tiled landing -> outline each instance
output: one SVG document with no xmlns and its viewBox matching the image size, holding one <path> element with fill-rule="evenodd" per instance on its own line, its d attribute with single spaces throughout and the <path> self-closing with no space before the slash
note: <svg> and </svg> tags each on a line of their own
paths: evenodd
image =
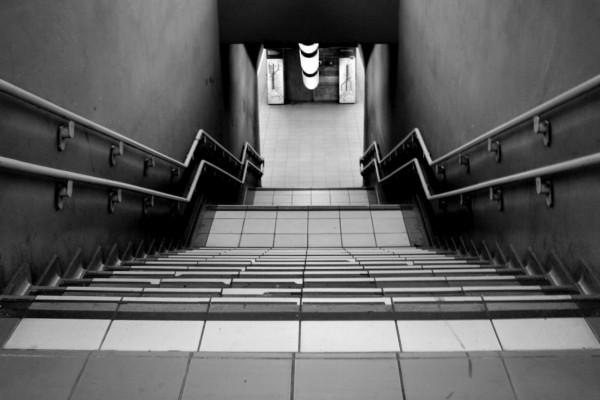
<svg viewBox="0 0 600 400">
<path fill-rule="evenodd" d="M 61 319 L 23 318 L 3 347 L 7 349 L 149 351 L 218 352 L 287 352 L 294 353 L 401 352 L 405 353 L 426 352 L 458 352 L 520 350 L 567 350 L 600 349 L 600 344 L 592 329 L 584 318 L 551 318 L 472 320 L 346 320 L 229 321 L 214 320 L 204 321 L 173 321 Z"/>
<path fill-rule="evenodd" d="M 409 209 L 377 207 L 364 208 L 325 207 L 319 208 L 250 206 L 248 207 L 220 207 L 203 213 L 193 242 L 193 246 L 220 247 L 279 247 L 283 248 L 322 247 L 385 247 L 419 245 L 425 245 L 425 235 L 415 212 Z"/>
<path fill-rule="evenodd" d="M 596 352 L 580 352 L 508 353 L 502 352 L 414 355 L 398 353 L 348 354 L 301 354 L 279 353 L 272 354 L 214 353 L 177 353 L 30 351 L 2 351 L 0 355 L 0 385 L 3 400 L 42 399 L 54 400 L 137 399 L 143 400 L 184 399 L 282 399 L 357 399 L 408 400 L 451 399 L 520 400 L 533 399 L 560 400 L 575 398 L 579 400 L 597 400 L 600 393 L 600 355 Z"/>
<path fill-rule="evenodd" d="M 254 189 L 248 190 L 244 203 L 247 205 L 273 206 L 327 206 L 331 205 L 336 206 L 366 206 L 379 203 L 374 189 L 353 188 L 347 189 L 315 189 L 311 190 L 299 189 Z"/>
</svg>

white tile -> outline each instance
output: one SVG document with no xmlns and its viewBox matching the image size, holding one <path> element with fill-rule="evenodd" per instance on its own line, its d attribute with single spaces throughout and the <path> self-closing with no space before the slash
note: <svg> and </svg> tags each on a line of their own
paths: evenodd
<svg viewBox="0 0 600 400">
<path fill-rule="evenodd" d="M 365 219 L 361 219 L 341 218 L 341 229 L 343 233 L 373 233 L 373 226 L 371 218 Z"/>
<path fill-rule="evenodd" d="M 373 233 L 369 233 L 349 234 L 343 233 L 342 236 L 343 247 L 372 247 L 376 245 L 375 238 Z"/>
<path fill-rule="evenodd" d="M 317 234 L 311 233 L 313 234 L 308 235 L 308 243 L 309 247 L 341 247 L 342 243 L 340 234 Z"/>
<path fill-rule="evenodd" d="M 245 218 L 246 211 L 216 211 L 215 215 L 215 219 L 221 219 L 228 218 L 241 219 Z"/>
<path fill-rule="evenodd" d="M 461 352 L 468 351 L 497 351 L 501 349 L 490 320 L 428 320 L 426 321 L 397 321 L 402 349 L 403 352 L 436 352 L 457 351 Z"/>
<path fill-rule="evenodd" d="M 400 350 L 396 328 L 394 321 L 303 321 L 301 332 L 301 352 L 384 352 L 388 351 L 395 352 Z"/>
<path fill-rule="evenodd" d="M 220 234 L 210 233 L 207 240 L 206 247 L 235 247 L 239 246 L 241 234 Z"/>
<path fill-rule="evenodd" d="M 492 320 L 504 350 L 549 350 L 572 349 L 599 349 L 600 345 L 584 318 L 534 318 L 532 319 L 498 319 Z"/>
<path fill-rule="evenodd" d="M 307 229 L 308 221 L 305 219 L 278 219 L 276 223 L 276 228 L 275 232 L 278 234 L 301 233 L 307 234 Z"/>
<path fill-rule="evenodd" d="M 401 210 L 371 210 L 371 214 L 373 219 L 403 219 L 403 215 Z"/>
<path fill-rule="evenodd" d="M 346 211 L 342 210 L 340 213 L 341 218 L 344 219 L 348 218 L 355 219 L 371 219 L 371 212 L 367 210 L 350 210 Z"/>
<path fill-rule="evenodd" d="M 244 220 L 242 219 L 225 218 L 223 219 L 217 219 L 213 220 L 210 230 L 210 233 L 230 234 L 241 233 Z"/>
<path fill-rule="evenodd" d="M 278 211 L 277 215 L 277 219 L 306 219 L 308 216 L 308 211 Z"/>
<path fill-rule="evenodd" d="M 200 349 L 200 351 L 245 352 L 294 352 L 298 351 L 299 321 L 207 321 Z"/>
<path fill-rule="evenodd" d="M 340 234 L 340 219 L 310 219 L 308 225 L 308 232 L 312 234 L 313 233 L 330 233 Z"/>
<path fill-rule="evenodd" d="M 56 319 L 34 318 L 23 318 L 4 347 L 7 349 L 42 349 L 65 350 L 98 350 L 111 320 L 73 319 Z"/>
<path fill-rule="evenodd" d="M 242 234 L 253 233 L 275 233 L 275 225 L 276 219 L 246 219 L 243 226 Z"/>
<path fill-rule="evenodd" d="M 375 234 L 377 246 L 383 247 L 390 246 L 410 246 L 410 241 L 408 235 L 405 233 L 377 233 Z"/>
<path fill-rule="evenodd" d="M 243 234 L 240 241 L 240 247 L 272 247 L 274 242 L 274 234 Z"/>
<path fill-rule="evenodd" d="M 112 322 L 101 349 L 102 350 L 133 351 L 197 351 L 201 336 L 204 321 L 158 321 L 136 320 L 116 320 Z"/>
<path fill-rule="evenodd" d="M 401 233 L 406 232 L 406 228 L 403 219 L 394 218 L 384 219 L 379 219 L 373 218 L 373 223 L 374 229 L 376 233 Z"/>
<path fill-rule="evenodd" d="M 311 210 L 309 213 L 309 219 L 338 219 L 339 221 L 339 215 L 340 217 L 339 211 L 335 210 Z"/>
<path fill-rule="evenodd" d="M 279 233 L 275 235 L 274 246 L 277 247 L 306 247 L 308 238 L 307 239 L 307 234 L 298 234 L 300 233 L 292 234 L 279 234 Z"/>
<path fill-rule="evenodd" d="M 258 210 L 250 211 L 250 210 L 246 212 L 246 219 L 275 219 L 276 217 L 276 211 L 270 211 Z"/>
</svg>

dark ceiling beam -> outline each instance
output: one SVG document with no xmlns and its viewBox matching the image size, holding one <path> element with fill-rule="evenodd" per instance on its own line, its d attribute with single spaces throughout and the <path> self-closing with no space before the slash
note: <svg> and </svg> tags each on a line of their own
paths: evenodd
<svg viewBox="0 0 600 400">
<path fill-rule="evenodd" d="M 218 0 L 221 43 L 268 43 L 274 46 L 288 45 L 292 43 L 304 42 L 309 43 L 313 42 L 326 43 L 333 46 L 351 43 L 394 43 L 398 41 L 399 0 Z"/>
</svg>

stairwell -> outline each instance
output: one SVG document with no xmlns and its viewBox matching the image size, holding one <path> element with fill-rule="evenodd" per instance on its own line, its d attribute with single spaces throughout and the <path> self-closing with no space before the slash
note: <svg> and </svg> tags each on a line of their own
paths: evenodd
<svg viewBox="0 0 600 400">
<path fill-rule="evenodd" d="M 574 287 L 554 285 L 547 276 L 484 259 L 429 248 L 426 230 L 416 209 L 409 205 L 379 205 L 372 189 L 282 190 L 255 189 L 247 192 L 244 205 L 211 205 L 203 211 L 194 236 L 194 246 L 105 263 L 92 269 L 80 269 L 50 285 L 32 286 L 26 296 L 3 298 L 3 321 L 4 351 L 36 351 L 42 359 L 73 363 L 61 369 L 58 375 L 87 371 L 78 381 L 66 377 L 59 385 L 74 398 L 96 398 L 153 389 L 139 398 L 268 398 L 312 399 L 317 398 L 527 398 L 524 394 L 537 391 L 531 377 L 541 368 L 561 370 L 563 363 L 572 364 L 584 382 L 593 378 L 599 348 L 597 319 L 586 317 L 585 308 L 595 305 L 596 297 L 581 295 Z M 34 366 L 29 358 L 0 357 L 0 369 L 3 361 L 36 371 L 49 365 Z"/>
</svg>

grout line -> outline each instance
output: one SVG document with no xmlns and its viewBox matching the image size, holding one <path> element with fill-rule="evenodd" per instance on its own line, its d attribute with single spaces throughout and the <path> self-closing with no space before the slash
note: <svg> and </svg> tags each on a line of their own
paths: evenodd
<svg viewBox="0 0 600 400">
<path fill-rule="evenodd" d="M 92 355 L 92 352 L 90 351 L 87 356 L 85 361 L 81 369 L 78 374 L 71 390 L 67 399 L 70 400 L 73 398 L 74 394 L 83 374 Z"/>
<path fill-rule="evenodd" d="M 101 350 L 103 345 L 110 330 L 112 326 L 114 319 L 111 319 L 107 328 L 100 343 L 98 350 Z"/>
<path fill-rule="evenodd" d="M 397 319 L 394 319 L 394 323 L 396 330 L 400 352 L 402 352 L 403 351 L 401 337 L 400 339 L 400 334 L 399 330 L 398 321 Z M 391 297 L 392 309 L 395 315 L 395 305 L 393 300 L 393 296 L 389 296 Z M 382 288 L 382 292 L 383 294 L 383 290 Z"/>
<path fill-rule="evenodd" d="M 396 353 L 396 358 L 400 383 L 402 398 L 403 399 L 407 399 L 405 385 L 404 378 L 402 374 L 402 369 L 401 364 L 400 353 Z"/>
<path fill-rule="evenodd" d="M 189 372 L 191 363 L 193 357 L 193 353 L 191 352 L 190 351 L 188 358 L 181 386 L 180 391 L 178 396 L 178 400 L 182 400 L 185 387 L 185 386 Z"/>
<path fill-rule="evenodd" d="M 489 314 L 488 312 L 489 320 L 491 325 L 501 350 L 504 350 L 500 338 L 493 320 Z M 486 309 L 487 312 L 487 303 L 485 302 L 483 302 Z"/>
<path fill-rule="evenodd" d="M 292 361 L 291 370 L 291 379 L 290 396 L 290 400 L 294 400 L 295 377 L 295 375 L 296 353 L 293 353 L 291 363 Z"/>
<path fill-rule="evenodd" d="M 203 337 L 206 327 L 208 321 L 206 319 L 203 324 L 203 325 L 199 341 L 198 346 L 196 351 L 199 352 L 200 350 L 203 338 Z M 212 296 L 210 301 L 209 302 L 209 306 L 208 306 L 209 308 L 212 302 Z M 208 313 L 208 308 L 207 310 L 207 315 Z"/>
<path fill-rule="evenodd" d="M 515 399 L 519 400 L 519 396 L 518 395 L 507 366 L 506 363 L 504 356 L 502 352 L 499 352 L 499 356 L 503 365 L 504 369 L 510 385 L 512 391 Z"/>
<path fill-rule="evenodd" d="M 302 323 L 301 317 L 302 315 L 301 311 L 302 305 L 302 296 L 301 294 L 300 307 L 300 313 L 298 322 L 299 326 L 298 333 L 298 351 L 296 352 L 300 353 L 301 351 L 301 341 Z"/>
</svg>

